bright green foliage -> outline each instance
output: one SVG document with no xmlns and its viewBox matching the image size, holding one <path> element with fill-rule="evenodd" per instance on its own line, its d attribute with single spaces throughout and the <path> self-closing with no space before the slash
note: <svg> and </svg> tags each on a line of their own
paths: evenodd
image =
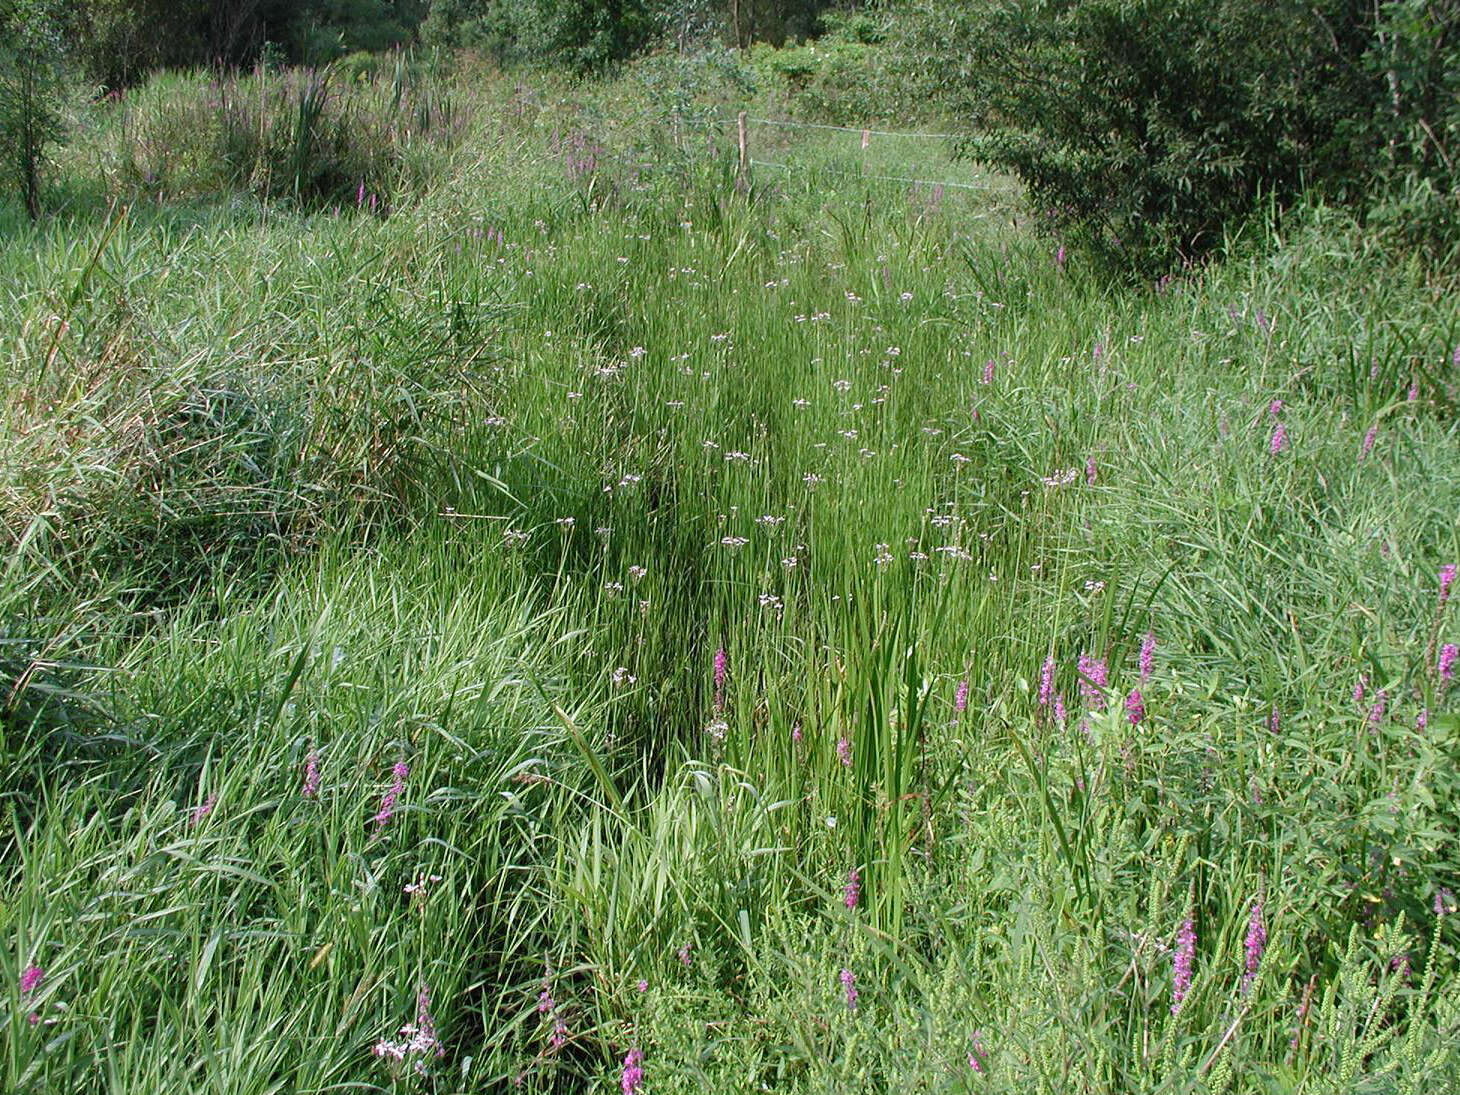
<svg viewBox="0 0 1460 1095">
<path fill-rule="evenodd" d="M 1453 160 L 1446 164 L 1452 95 L 1445 89 L 1460 66 L 1455 4 L 1204 0 L 999 0 L 985 5 L 948 5 L 927 22 L 923 52 L 936 82 L 959 102 L 973 129 L 969 152 L 1018 173 L 1054 232 L 1078 234 L 1140 267 L 1196 256 L 1222 245 L 1225 233 L 1257 210 L 1262 199 L 1288 204 L 1305 188 L 1366 205 L 1388 180 L 1387 165 L 1397 162 L 1437 192 L 1454 196 Z"/>
<path fill-rule="evenodd" d="M 1381 1092 L 1460 1088 L 1455 891 L 1460 889 L 1460 699 L 1437 670 L 1436 647 L 1460 640 L 1460 588 L 1441 601 L 1438 568 L 1460 560 L 1454 294 L 1340 214 L 1316 204 L 1251 250 L 1159 287 L 1124 287 L 1014 223 L 1017 190 L 912 140 L 860 150 L 856 134 L 755 132 L 767 166 L 736 190 L 733 126 L 745 75 L 719 56 L 652 59 L 608 84 L 480 75 L 455 87 L 461 135 L 388 215 L 194 188 L 159 202 L 102 156 L 209 86 L 172 78 L 93 113 L 66 166 L 131 200 L 111 215 L 23 226 L 0 242 L 9 291 L 0 298 L 0 784 L 10 819 L 0 849 L 0 1090 L 34 1092 L 615 1091 L 629 1049 L 642 1049 L 647 1095 L 675 1092 Z M 444 1051 L 394 1066 L 371 1050 L 417 1019 L 422 987 Z M 1173 1011 L 1172 947 L 1188 917 L 1196 932 L 1190 991 Z M 1067 721 L 1039 702 L 1041 664 L 1052 655 Z M 979 188 L 943 192 L 875 178 L 918 171 Z M 1079 655 L 1107 659 L 1108 688 L 1081 692 Z M 392 106 L 378 87 L 360 105 L 381 127 Z M 1248 977 L 1254 902 L 1267 940 Z M 1145 681 L 1137 652 L 1148 629 L 1158 641 Z"/>
</svg>

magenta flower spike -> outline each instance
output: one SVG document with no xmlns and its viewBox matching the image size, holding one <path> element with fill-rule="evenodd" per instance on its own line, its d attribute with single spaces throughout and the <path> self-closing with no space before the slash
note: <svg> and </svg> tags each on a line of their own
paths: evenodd
<svg viewBox="0 0 1460 1095">
<path fill-rule="evenodd" d="M 1439 581 L 1439 597 L 1441 605 L 1447 602 L 1450 595 L 1451 588 L 1457 575 L 1457 564 L 1446 564 L 1440 568 L 1438 573 Z"/>
<path fill-rule="evenodd" d="M 1447 684 L 1454 681 L 1457 661 L 1460 657 L 1460 648 L 1454 643 L 1446 643 L 1441 648 L 1437 666 L 1440 679 Z"/>
<path fill-rule="evenodd" d="M 844 904 L 848 910 L 853 910 L 857 907 L 860 896 L 860 875 L 857 869 L 853 868 L 848 875 L 844 890 Z"/>
<path fill-rule="evenodd" d="M 635 1046 L 629 1050 L 624 1060 L 620 1083 L 622 1095 L 636 1095 L 643 1083 L 644 1075 L 642 1065 L 643 1057 L 642 1052 Z"/>
<path fill-rule="evenodd" d="M 1148 630 L 1142 642 L 1139 658 L 1139 672 L 1140 680 L 1144 682 L 1149 679 L 1152 673 L 1154 664 L 1154 653 L 1156 645 L 1156 639 L 1153 631 Z"/>
<path fill-rule="evenodd" d="M 1132 726 L 1138 726 L 1145 718 L 1145 708 L 1142 694 L 1139 689 L 1133 689 L 1126 698 L 1125 705 L 1127 716 Z"/>
<path fill-rule="evenodd" d="M 302 797 L 309 798 L 317 797 L 320 786 L 319 760 L 317 752 L 311 751 L 306 758 L 304 782 L 301 791 Z"/>
<path fill-rule="evenodd" d="M 1177 1015 L 1192 983 L 1196 937 L 1193 919 L 1188 917 L 1178 930 L 1173 958 L 1173 974 L 1171 1015 Z"/>
<path fill-rule="evenodd" d="M 1284 424 L 1279 421 L 1274 430 L 1271 439 L 1269 449 L 1271 455 L 1276 456 L 1283 452 L 1286 446 L 1287 436 L 1286 430 Z"/>
<path fill-rule="evenodd" d="M 845 993 L 846 1004 L 849 1010 L 855 1010 L 857 1006 L 858 994 L 856 987 L 856 977 L 850 969 L 844 967 L 840 973 L 839 978 Z"/>
<path fill-rule="evenodd" d="M 1245 940 L 1245 966 L 1242 990 L 1244 994 L 1249 992 L 1259 970 L 1267 940 L 1262 904 L 1260 900 L 1254 902 L 1251 908 L 1248 928 Z"/>
</svg>

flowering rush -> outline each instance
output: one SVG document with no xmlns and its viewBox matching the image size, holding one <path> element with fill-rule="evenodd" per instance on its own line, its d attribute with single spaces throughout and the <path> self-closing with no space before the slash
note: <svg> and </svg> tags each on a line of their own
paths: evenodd
<svg viewBox="0 0 1460 1095">
<path fill-rule="evenodd" d="M 397 800 L 404 790 L 405 781 L 409 774 L 409 766 L 403 762 L 397 762 L 392 768 L 393 780 L 392 786 L 383 794 L 380 808 L 374 818 L 378 830 L 383 828 L 393 817 Z"/>
<path fill-rule="evenodd" d="M 417 1012 L 416 1021 L 402 1026 L 399 1032 L 405 1039 L 399 1042 L 382 1039 L 372 1048 L 375 1057 L 403 1064 L 410 1060 L 417 1074 L 424 1075 L 427 1067 L 426 1062 L 429 1057 L 442 1057 L 445 1051 L 437 1036 L 429 1009 L 431 1001 L 429 990 L 423 985 L 417 993 Z"/>
</svg>

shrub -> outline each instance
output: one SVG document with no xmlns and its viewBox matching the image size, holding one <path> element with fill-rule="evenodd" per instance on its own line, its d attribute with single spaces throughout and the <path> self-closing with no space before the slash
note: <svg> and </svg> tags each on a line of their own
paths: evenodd
<svg viewBox="0 0 1460 1095">
<path fill-rule="evenodd" d="M 0 0 L 0 127 L 0 156 L 13 177 L 29 216 L 35 220 L 40 214 L 40 176 L 43 154 L 48 146 L 62 141 L 65 132 L 59 104 L 66 91 L 63 64 L 63 20 L 60 7 L 54 0 Z"/>
<path fill-rule="evenodd" d="M 1196 256 L 1220 244 L 1225 230 L 1268 199 L 1284 204 L 1307 189 L 1349 201 L 1365 201 L 1374 184 L 1399 169 L 1452 191 L 1453 175 L 1442 140 L 1428 138 L 1458 64 L 1455 5 L 1399 2 L 1376 7 L 1342 0 L 1254 2 L 1250 0 L 1071 0 L 999 0 L 987 5 L 947 7 L 944 18 L 929 20 L 920 50 L 933 80 L 952 96 L 978 133 L 966 152 L 1018 173 L 1055 230 L 1075 233 L 1140 267 Z"/>
</svg>

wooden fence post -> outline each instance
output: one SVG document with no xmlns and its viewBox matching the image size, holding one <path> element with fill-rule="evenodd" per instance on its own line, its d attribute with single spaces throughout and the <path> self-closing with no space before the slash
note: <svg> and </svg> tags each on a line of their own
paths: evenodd
<svg viewBox="0 0 1460 1095">
<path fill-rule="evenodd" d="M 749 163 L 747 133 L 747 113 L 743 110 L 738 113 L 737 122 L 738 128 L 739 170 L 737 182 L 739 189 L 743 190 L 747 189 L 749 178 Z"/>
</svg>

